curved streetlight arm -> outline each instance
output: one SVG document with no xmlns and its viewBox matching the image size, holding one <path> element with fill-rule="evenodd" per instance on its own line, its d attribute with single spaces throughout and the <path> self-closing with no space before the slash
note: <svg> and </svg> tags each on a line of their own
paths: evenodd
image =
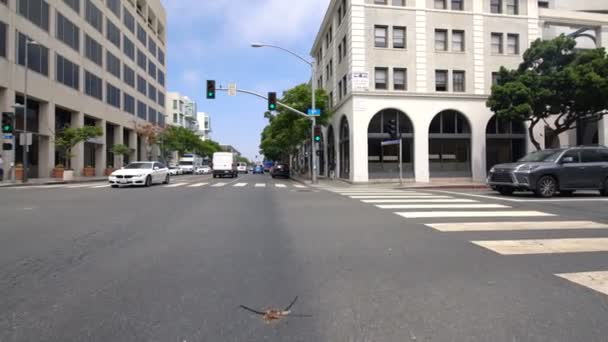
<svg viewBox="0 0 608 342">
<path fill-rule="evenodd" d="M 312 67 L 313 63 L 300 55 L 288 49 L 279 46 L 264 44 L 253 43 L 251 46 L 257 48 L 262 47 L 266 47 L 275 48 L 281 50 L 290 54 L 303 61 Z"/>
</svg>

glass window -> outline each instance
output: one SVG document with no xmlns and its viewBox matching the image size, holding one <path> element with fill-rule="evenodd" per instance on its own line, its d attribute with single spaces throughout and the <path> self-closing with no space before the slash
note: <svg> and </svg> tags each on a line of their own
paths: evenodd
<svg viewBox="0 0 608 342">
<path fill-rule="evenodd" d="M 608 150 L 604 149 L 602 149 L 598 150 L 599 155 L 600 153 L 601 162 L 608 162 Z"/>
<path fill-rule="evenodd" d="M 393 48 L 405 48 L 406 46 L 406 28 L 404 27 L 393 27 Z"/>
<path fill-rule="evenodd" d="M 177 100 L 173 100 L 173 109 L 176 109 L 174 110 L 178 109 Z"/>
<path fill-rule="evenodd" d="M 465 72 L 463 71 L 453 71 L 453 91 L 456 92 L 464 92 L 465 90 Z"/>
<path fill-rule="evenodd" d="M 386 5 L 387 4 L 387 0 L 374 0 L 374 4 Z"/>
<path fill-rule="evenodd" d="M 125 36 L 123 36 L 123 50 L 124 54 L 130 58 L 131 60 L 135 61 L 135 48 L 133 42 Z"/>
<path fill-rule="evenodd" d="M 148 110 L 148 121 L 152 123 L 157 123 L 157 114 L 155 110 L 151 107 L 149 107 Z"/>
<path fill-rule="evenodd" d="M 156 65 L 151 61 L 153 60 L 149 60 L 148 63 L 148 74 L 154 79 L 156 79 L 157 74 L 157 70 Z"/>
<path fill-rule="evenodd" d="M 121 15 L 121 7 L 120 0 L 107 0 L 106 3 L 107 3 L 107 7 L 120 19 Z"/>
<path fill-rule="evenodd" d="M 109 83 L 106 82 L 106 103 L 117 108 L 121 108 L 121 92 L 120 90 Z"/>
<path fill-rule="evenodd" d="M 43 0 L 18 0 L 18 5 L 17 12 L 42 29 L 48 32 L 49 30 L 49 6 L 47 2 Z"/>
<path fill-rule="evenodd" d="M 63 42 L 75 50 L 79 52 L 79 28 L 73 23 L 57 11 L 56 14 L 56 37 Z"/>
<path fill-rule="evenodd" d="M 500 33 L 491 33 L 491 52 L 494 54 L 502 54 L 503 52 L 503 35 Z"/>
<path fill-rule="evenodd" d="M 374 29 L 374 41 L 375 47 L 386 48 L 387 46 L 387 27 L 385 26 L 375 26 Z"/>
<path fill-rule="evenodd" d="M 436 91 L 447 91 L 447 74 L 448 74 L 447 70 L 436 70 L 435 73 Z"/>
<path fill-rule="evenodd" d="M 135 34 L 135 21 L 133 16 L 125 7 L 123 10 L 123 23 L 131 32 Z"/>
<path fill-rule="evenodd" d="M 165 64 L 165 56 L 164 51 L 159 48 L 157 50 L 157 58 L 160 63 L 164 66 Z"/>
<path fill-rule="evenodd" d="M 157 80 L 160 85 L 164 87 L 165 85 L 165 74 L 160 70 L 158 70 L 158 80 Z"/>
<path fill-rule="evenodd" d="M 507 53 L 510 54 L 515 54 L 513 55 L 519 54 L 519 35 L 517 34 L 507 34 Z"/>
<path fill-rule="evenodd" d="M 499 73 L 497 72 L 492 72 L 492 76 L 491 74 L 492 80 L 492 85 L 497 85 L 498 83 Z"/>
<path fill-rule="evenodd" d="M 133 97 L 125 92 L 123 98 L 123 105 L 124 111 L 133 115 L 135 115 L 135 101 Z"/>
<path fill-rule="evenodd" d="M 549 4 L 548 0 L 544 0 L 546 1 L 539 1 L 538 4 L 539 8 L 549 8 Z"/>
<path fill-rule="evenodd" d="M 90 0 L 86 0 L 85 17 L 86 21 L 98 31 L 103 34 L 103 24 L 102 13 Z"/>
<path fill-rule="evenodd" d="M 139 75 L 137 77 L 137 88 L 139 92 L 143 95 L 147 95 L 147 83 L 144 77 L 143 77 Z"/>
<path fill-rule="evenodd" d="M 156 56 L 157 51 L 157 46 L 152 36 L 149 36 L 148 39 L 148 49 L 150 53 L 154 56 Z"/>
<path fill-rule="evenodd" d="M 502 13 L 502 0 L 490 0 L 490 9 L 491 13 Z"/>
<path fill-rule="evenodd" d="M 142 119 L 145 120 L 147 120 L 147 108 L 146 104 L 140 101 L 138 101 L 137 104 L 137 116 Z"/>
<path fill-rule="evenodd" d="M 112 42 L 119 50 L 121 46 L 120 42 L 121 34 L 119 28 L 115 25 L 108 19 L 106 19 L 106 38 L 111 42 Z"/>
<path fill-rule="evenodd" d="M 562 157 L 562 160 L 567 157 L 572 157 L 573 159 L 573 163 L 580 163 L 580 158 L 579 151 L 577 150 L 570 150 L 566 152 L 565 152 Z M 547 159 L 544 160 L 547 161 Z"/>
<path fill-rule="evenodd" d="M 85 57 L 94 62 L 100 66 L 102 66 L 103 61 L 102 46 L 92 38 L 85 34 Z"/>
<path fill-rule="evenodd" d="M 375 68 L 375 89 L 387 89 L 388 68 Z"/>
<path fill-rule="evenodd" d="M 452 51 L 460 52 L 464 52 L 465 50 L 465 38 L 464 31 L 458 30 L 454 30 L 452 33 Z"/>
<path fill-rule="evenodd" d="M 147 58 L 145 54 L 145 53 L 138 49 L 137 52 L 137 63 L 140 68 L 145 71 L 148 69 L 146 69 L 147 65 Z"/>
<path fill-rule="evenodd" d="M 506 0 L 506 12 L 507 14 L 516 15 L 520 13 L 518 13 L 519 7 L 518 0 Z"/>
<path fill-rule="evenodd" d="M 7 43 L 8 39 L 7 34 L 7 24 L 4 23 L 0 21 L 0 56 L 2 57 L 6 57 L 7 51 Z"/>
<path fill-rule="evenodd" d="M 451 0 L 451 10 L 457 10 L 461 11 L 464 9 L 463 6 L 463 0 Z"/>
<path fill-rule="evenodd" d="M 342 42 L 343 48 L 343 57 L 345 58 L 347 55 L 347 39 L 346 34 L 343 38 Z"/>
<path fill-rule="evenodd" d="M 120 59 L 108 51 L 106 51 L 106 70 L 119 79 L 121 78 L 120 69 L 121 71 L 121 64 Z"/>
<path fill-rule="evenodd" d="M 447 30 L 440 29 L 436 29 L 435 32 L 435 50 L 438 51 L 447 51 L 448 47 L 447 40 Z"/>
<path fill-rule="evenodd" d="M 160 89 L 158 92 L 158 104 L 163 107 L 165 106 L 165 95 Z"/>
<path fill-rule="evenodd" d="M 125 64 L 123 64 L 123 79 L 125 83 L 134 88 L 135 88 L 135 75 L 134 70 Z"/>
<path fill-rule="evenodd" d="M 603 162 L 603 155 L 597 150 L 587 149 L 583 149 L 585 150 L 581 150 L 581 154 L 582 162 L 585 163 L 594 163 Z"/>
<path fill-rule="evenodd" d="M 156 102 L 157 98 L 157 91 L 155 87 L 151 84 L 149 82 L 148 87 L 148 98 L 155 102 Z"/>
<path fill-rule="evenodd" d="M 145 30 L 141 25 L 137 24 L 137 37 L 140 42 L 145 46 L 146 46 L 147 42 L 147 35 Z"/>
<path fill-rule="evenodd" d="M 406 90 L 407 88 L 407 81 L 406 83 L 407 77 L 407 70 L 403 68 L 395 68 L 393 71 L 393 86 L 394 90 Z"/>
<path fill-rule="evenodd" d="M 102 100 L 102 79 L 93 74 L 85 70 L 85 93 L 88 95 L 98 99 L 98 100 Z"/>
<path fill-rule="evenodd" d="M 27 50 L 28 54 L 28 69 L 37 72 L 46 76 L 48 76 L 48 69 L 49 59 L 48 55 L 49 51 L 48 48 L 39 43 L 35 44 L 30 43 Z M 28 39 L 24 34 L 17 32 L 18 35 L 17 42 L 16 58 L 19 65 L 25 66 L 26 39 Z"/>
<path fill-rule="evenodd" d="M 434 8 L 437 9 L 447 9 L 446 2 L 446 0 L 434 0 Z"/>
<path fill-rule="evenodd" d="M 63 0 L 65 4 L 66 4 L 71 8 L 77 13 L 80 13 L 80 0 Z"/>
<path fill-rule="evenodd" d="M 406 6 L 406 0 L 392 0 L 392 5 L 395 6 Z"/>
<path fill-rule="evenodd" d="M 56 80 L 61 83 L 65 85 L 74 89 L 79 90 L 79 68 L 78 66 L 62 56 L 56 53 Z"/>
</svg>

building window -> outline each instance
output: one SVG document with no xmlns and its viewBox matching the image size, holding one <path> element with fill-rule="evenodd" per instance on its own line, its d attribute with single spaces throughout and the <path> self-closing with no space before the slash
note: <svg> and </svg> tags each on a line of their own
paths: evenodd
<svg viewBox="0 0 608 342">
<path fill-rule="evenodd" d="M 506 13 L 508 14 L 515 15 L 519 14 L 519 7 L 518 0 L 506 0 Z"/>
<path fill-rule="evenodd" d="M 49 54 L 49 49 L 39 43 L 37 44 L 30 44 L 27 49 L 28 55 L 28 69 L 37 72 L 46 76 L 48 76 L 49 61 L 48 52 Z M 18 36 L 17 41 L 17 49 L 16 54 L 17 60 L 19 65 L 25 66 L 26 36 L 19 32 L 17 32 Z"/>
<path fill-rule="evenodd" d="M 498 85 L 499 73 L 497 72 L 492 72 L 491 77 L 492 86 L 497 85 Z"/>
<path fill-rule="evenodd" d="M 329 77 L 333 77 L 333 59 L 330 59 L 328 66 L 329 66 Z"/>
<path fill-rule="evenodd" d="M 446 70 L 435 70 L 435 75 L 436 91 L 439 91 L 444 92 L 448 90 L 447 83 L 447 79 L 448 71 Z"/>
<path fill-rule="evenodd" d="M 516 55 L 519 54 L 519 35 L 517 34 L 507 34 L 507 53 Z"/>
<path fill-rule="evenodd" d="M 65 85 L 74 89 L 79 90 L 79 66 L 73 63 L 62 56 L 56 53 L 56 80 L 61 83 Z"/>
<path fill-rule="evenodd" d="M 380 48 L 386 48 L 387 46 L 387 26 L 377 26 L 377 24 L 374 28 L 374 46 Z"/>
<path fill-rule="evenodd" d="M 179 114 L 175 113 L 173 115 L 173 123 L 177 124 L 178 122 L 178 115 Z"/>
<path fill-rule="evenodd" d="M 133 115 L 135 115 L 135 101 L 133 97 L 125 92 L 124 94 L 123 92 L 123 105 L 124 111 Z"/>
<path fill-rule="evenodd" d="M 137 77 L 137 86 L 138 92 L 145 96 L 146 94 L 147 96 L 147 83 L 144 77 L 143 77 L 139 75 Z"/>
<path fill-rule="evenodd" d="M 173 100 L 173 109 L 176 110 L 178 109 L 177 100 Z"/>
<path fill-rule="evenodd" d="M 393 89 L 396 90 L 407 90 L 407 81 L 406 83 L 407 75 L 407 70 L 403 68 L 397 68 L 393 69 Z"/>
<path fill-rule="evenodd" d="M 123 23 L 134 35 L 135 33 L 135 22 L 134 18 L 126 8 L 124 8 L 123 11 Z"/>
<path fill-rule="evenodd" d="M 147 108 L 146 104 L 140 101 L 137 101 L 137 116 L 142 119 L 145 120 L 147 120 Z"/>
<path fill-rule="evenodd" d="M 120 20 L 121 14 L 121 1 L 119 0 L 107 0 L 107 6 Z"/>
<path fill-rule="evenodd" d="M 124 54 L 130 58 L 131 60 L 135 61 L 135 48 L 133 42 L 125 36 L 123 36 L 123 50 Z"/>
<path fill-rule="evenodd" d="M 154 79 L 156 79 L 157 69 L 155 64 L 150 60 L 148 62 L 148 74 Z"/>
<path fill-rule="evenodd" d="M 158 80 L 157 80 L 160 85 L 164 87 L 165 85 L 165 74 L 160 70 L 158 70 Z"/>
<path fill-rule="evenodd" d="M 434 8 L 437 9 L 447 9 L 447 7 L 446 0 L 434 0 Z"/>
<path fill-rule="evenodd" d="M 334 95 L 333 91 L 329 93 L 329 108 L 333 108 L 334 102 Z"/>
<path fill-rule="evenodd" d="M 102 79 L 93 74 L 85 70 L 85 94 L 95 98 L 101 101 L 102 99 Z"/>
<path fill-rule="evenodd" d="M 48 32 L 49 30 L 49 6 L 47 2 L 43 0 L 18 0 L 18 13 L 26 18 L 37 26 Z"/>
<path fill-rule="evenodd" d="M 490 0 L 490 12 L 493 13 L 502 13 L 502 0 Z"/>
<path fill-rule="evenodd" d="M 138 48 L 137 53 L 137 63 L 140 68 L 145 71 L 146 71 L 147 62 L 147 58 L 145 54 L 140 50 Z"/>
<path fill-rule="evenodd" d="M 158 94 L 158 104 L 163 107 L 165 106 L 165 94 L 161 91 L 159 89 Z"/>
<path fill-rule="evenodd" d="M 146 46 L 147 40 L 147 35 L 145 30 L 141 25 L 137 24 L 137 38 L 141 43 L 144 46 Z"/>
<path fill-rule="evenodd" d="M 348 92 L 348 86 L 347 77 L 345 74 L 342 79 L 344 95 L 346 95 Z"/>
<path fill-rule="evenodd" d="M 77 13 L 80 14 L 80 0 L 63 0 L 65 4 L 66 4 L 71 8 Z"/>
<path fill-rule="evenodd" d="M 393 48 L 405 48 L 406 46 L 406 28 L 404 27 L 393 27 Z"/>
<path fill-rule="evenodd" d="M 149 107 L 148 110 L 148 121 L 154 124 L 157 123 L 157 114 L 155 110 L 151 107 Z"/>
<path fill-rule="evenodd" d="M 406 6 L 406 0 L 392 0 L 392 5 L 395 6 Z"/>
<path fill-rule="evenodd" d="M 112 43 L 113 43 L 119 50 L 121 46 L 120 42 L 121 34 L 119 28 L 115 25 L 108 19 L 106 19 L 106 38 Z"/>
<path fill-rule="evenodd" d="M 123 78 L 125 83 L 134 88 L 135 88 L 135 74 L 134 70 L 129 67 L 125 64 L 123 64 Z"/>
<path fill-rule="evenodd" d="M 103 34 L 103 26 L 102 13 L 90 0 L 86 0 L 85 12 L 85 18 L 88 23 L 92 26 L 99 32 Z"/>
<path fill-rule="evenodd" d="M 347 39 L 346 34 L 343 38 L 342 42 L 343 50 L 343 57 L 346 58 L 347 54 Z"/>
<path fill-rule="evenodd" d="M 79 28 L 69 20 L 57 11 L 56 14 L 56 37 L 76 51 L 79 51 Z"/>
<path fill-rule="evenodd" d="M 148 98 L 153 101 L 156 102 L 157 98 L 157 90 L 150 82 L 148 85 Z"/>
<path fill-rule="evenodd" d="M 106 51 L 106 70 L 113 75 L 119 79 L 121 78 L 120 72 L 121 68 L 121 64 L 120 59 L 107 50 Z"/>
<path fill-rule="evenodd" d="M 338 84 L 338 89 L 339 101 L 341 101 L 343 97 L 342 88 L 342 81 L 339 81 Z"/>
<path fill-rule="evenodd" d="M 541 8 L 549 8 L 549 2 L 545 0 L 546 1 L 539 1 L 538 3 L 538 7 Z"/>
<path fill-rule="evenodd" d="M 94 62 L 100 66 L 103 66 L 103 57 L 102 46 L 92 38 L 85 34 L 85 57 Z"/>
<path fill-rule="evenodd" d="M 448 50 L 447 37 L 447 30 L 440 29 L 436 29 L 435 32 L 435 50 L 438 51 L 446 51 Z"/>
<path fill-rule="evenodd" d="M 375 78 L 374 76 L 375 82 L 375 89 L 383 90 L 387 89 L 388 72 L 388 68 L 375 68 Z"/>
<path fill-rule="evenodd" d="M 465 72 L 463 71 L 453 71 L 452 75 L 453 77 L 453 91 L 456 92 L 465 92 Z"/>
<path fill-rule="evenodd" d="M 121 92 L 120 90 L 109 83 L 106 82 L 106 103 L 110 105 L 120 109 L 121 107 L 120 98 L 121 100 Z"/>
<path fill-rule="evenodd" d="M 338 26 L 340 26 L 342 22 L 342 7 L 339 7 L 337 13 Z"/>
<path fill-rule="evenodd" d="M 7 49 L 7 40 L 8 42 L 7 35 L 7 24 L 4 23 L 0 21 L 0 56 L 2 57 L 6 57 Z"/>
<path fill-rule="evenodd" d="M 387 0 L 374 0 L 374 4 L 385 5 L 387 5 Z"/>
<path fill-rule="evenodd" d="M 157 46 L 152 36 L 149 36 L 148 39 L 148 49 L 151 54 L 156 57 L 157 51 Z"/>
<path fill-rule="evenodd" d="M 163 51 L 159 48 L 158 47 L 157 54 L 157 58 L 160 63 L 164 66 L 165 64 L 165 55 Z"/>
<path fill-rule="evenodd" d="M 456 10 L 461 11 L 464 9 L 463 4 L 463 0 L 451 0 L 451 10 Z"/>
<path fill-rule="evenodd" d="M 503 35 L 500 33 L 491 33 L 491 52 L 494 54 L 502 54 L 503 52 Z"/>
<path fill-rule="evenodd" d="M 465 36 L 464 31 L 458 30 L 454 30 L 452 33 L 452 51 L 460 52 L 464 52 L 465 50 Z"/>
</svg>

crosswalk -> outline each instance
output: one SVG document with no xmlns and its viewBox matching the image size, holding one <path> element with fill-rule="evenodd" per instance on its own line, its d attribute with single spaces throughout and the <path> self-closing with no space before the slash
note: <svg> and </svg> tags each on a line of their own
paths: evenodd
<svg viewBox="0 0 608 342">
<path fill-rule="evenodd" d="M 212 188 L 216 189 L 220 188 L 231 189 L 270 189 L 293 190 L 297 190 L 307 188 L 307 186 L 290 182 L 282 183 L 271 182 L 267 183 L 262 183 L 258 182 L 254 183 L 244 182 L 237 183 L 217 182 L 181 181 L 163 185 L 154 185 L 152 189 L 156 188 L 173 189 L 189 189 Z M 21 191 L 28 190 L 75 190 L 98 189 L 104 189 L 112 187 L 107 183 L 84 183 L 82 184 L 60 184 L 36 186 L 31 186 L 11 187 L 0 189 L 3 190 Z"/>
<path fill-rule="evenodd" d="M 371 205 L 433 230 L 449 234 L 467 234 L 467 240 L 474 245 L 504 257 L 555 255 L 570 255 L 576 253 L 595 253 L 608 252 L 608 237 L 572 237 L 576 232 L 603 231 L 608 232 L 608 224 L 585 220 L 568 220 L 558 214 L 535 210 L 525 210 L 500 203 L 489 203 L 493 199 L 485 198 L 461 198 L 455 193 L 411 190 L 405 191 L 392 189 L 372 188 L 336 188 L 326 187 L 325 190 Z M 554 275 L 569 282 L 583 286 L 608 296 L 608 270 L 601 269 L 570 273 L 555 273 Z M 514 235 L 535 232 L 549 232 L 552 238 L 532 239 L 475 239 L 474 235 L 492 232 L 509 232 Z M 568 233 L 568 238 L 554 238 L 562 232 Z"/>
</svg>

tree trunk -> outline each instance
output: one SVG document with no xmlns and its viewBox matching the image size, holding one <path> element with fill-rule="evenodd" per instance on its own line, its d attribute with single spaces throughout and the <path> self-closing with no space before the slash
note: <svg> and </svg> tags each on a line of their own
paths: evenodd
<svg viewBox="0 0 608 342">
<path fill-rule="evenodd" d="M 535 120 L 537 121 L 532 121 L 530 126 L 528 129 L 528 133 L 531 143 L 533 144 L 537 151 L 539 151 L 542 149 L 540 144 L 536 139 L 534 135 L 534 129 L 537 124 L 538 124 L 539 120 Z"/>
</svg>

